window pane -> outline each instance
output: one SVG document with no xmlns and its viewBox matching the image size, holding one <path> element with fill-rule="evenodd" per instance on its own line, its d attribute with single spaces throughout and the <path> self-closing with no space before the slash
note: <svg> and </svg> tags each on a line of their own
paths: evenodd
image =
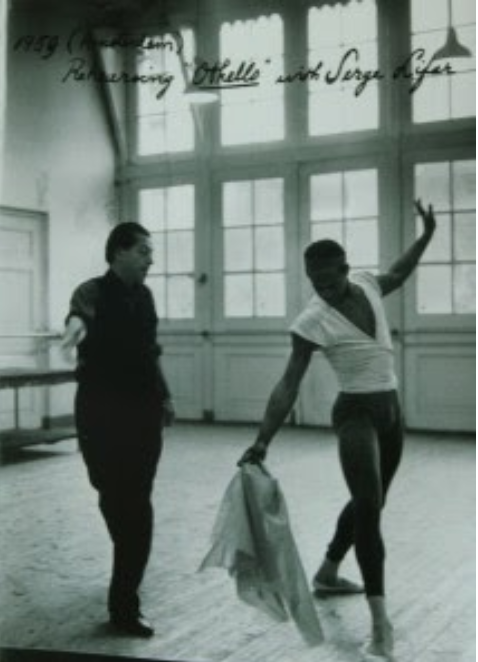
<svg viewBox="0 0 478 662">
<path fill-rule="evenodd" d="M 316 241 L 324 239 L 331 239 L 344 246 L 343 227 L 342 220 L 337 222 L 323 223 L 312 223 L 311 240 Z"/>
<path fill-rule="evenodd" d="M 168 229 L 191 229 L 194 225 L 194 187 L 189 184 L 184 186 L 175 186 L 167 188 L 167 223 Z"/>
<path fill-rule="evenodd" d="M 379 116 L 379 102 L 378 87 L 377 83 L 370 82 L 359 96 L 353 96 L 353 100 L 348 100 L 344 98 L 344 126 L 347 131 L 372 129 L 378 126 Z"/>
<path fill-rule="evenodd" d="M 454 272 L 454 292 L 455 312 L 463 314 L 471 313 L 475 313 L 476 307 L 476 296 L 475 279 L 476 281 L 475 265 L 456 265 Z"/>
<path fill-rule="evenodd" d="M 223 220 L 224 261 L 225 315 L 231 317 L 273 316 L 277 307 L 277 297 L 269 302 L 265 298 L 269 291 L 267 283 L 275 282 L 274 278 L 268 280 L 269 276 L 280 276 L 283 282 L 284 277 L 285 255 L 283 217 L 283 179 L 261 179 L 244 182 L 230 182 L 223 184 L 223 208 L 225 216 Z M 237 200 L 244 211 L 238 215 Z M 239 223 L 245 224 L 245 216 L 250 227 L 240 227 Z M 233 271 L 246 273 L 231 275 Z M 281 272 L 278 274 L 268 274 L 263 272 Z M 259 287 L 257 282 L 266 283 Z M 261 281 L 262 276 L 268 277 Z M 260 293 L 261 301 L 257 300 Z"/>
<path fill-rule="evenodd" d="M 251 225 L 253 212 L 252 197 L 252 189 L 251 182 L 232 182 L 223 184 L 223 225 L 228 226 Z"/>
<path fill-rule="evenodd" d="M 145 156 L 164 152 L 166 144 L 165 139 L 165 120 L 163 116 L 151 116 L 138 119 L 138 153 Z"/>
<path fill-rule="evenodd" d="M 413 96 L 413 122 L 420 123 L 438 121 L 449 116 L 451 112 L 449 96 L 449 82 L 442 76 L 428 79 Z"/>
<path fill-rule="evenodd" d="M 451 216 L 448 214 L 435 214 L 437 225 L 436 231 L 432 241 L 428 246 L 421 260 L 422 263 L 439 262 L 450 262 L 452 258 L 451 237 L 452 239 L 451 224 Z M 423 231 L 423 223 L 420 217 L 416 216 L 416 237 L 420 236 Z"/>
<path fill-rule="evenodd" d="M 349 172 L 345 173 L 345 215 L 348 217 L 359 217 L 374 216 L 378 214 L 377 175 L 376 171 L 368 170 L 364 171 Z"/>
<path fill-rule="evenodd" d="M 253 314 L 253 280 L 252 275 L 225 275 L 225 313 L 227 317 L 251 317 Z"/>
<path fill-rule="evenodd" d="M 453 189 L 454 209 L 470 210 L 475 209 L 476 197 L 476 166 L 474 161 L 458 161 L 453 163 L 452 167 L 453 177 Z"/>
<path fill-rule="evenodd" d="M 254 182 L 254 220 L 256 224 L 275 224 L 283 222 L 283 181 L 280 179 L 267 179 Z"/>
<path fill-rule="evenodd" d="M 165 286 L 165 278 L 161 276 L 152 275 L 147 278 L 147 283 L 150 288 L 152 292 L 155 303 L 156 310 L 157 314 L 160 319 L 166 317 L 166 309 Z"/>
<path fill-rule="evenodd" d="M 378 235 L 377 222 L 374 220 L 370 221 L 351 221 L 346 224 L 346 248 L 348 260 L 351 266 L 356 267 L 360 267 L 375 266 L 378 262 Z"/>
<path fill-rule="evenodd" d="M 249 105 L 245 111 L 251 114 L 251 126 L 249 134 L 251 141 L 261 143 L 280 139 L 284 137 L 284 116 L 283 103 L 282 98 L 278 104 L 277 98 L 270 101 L 258 102 Z"/>
<path fill-rule="evenodd" d="M 139 193 L 139 221 L 151 232 L 164 230 L 165 226 L 165 193 L 164 189 L 152 189 L 148 190 L 141 190 Z"/>
<path fill-rule="evenodd" d="M 436 207 L 447 210 L 436 213 L 437 231 L 422 259 L 422 263 L 430 263 L 428 267 L 420 267 L 418 283 L 420 312 L 454 314 L 473 313 L 475 304 L 471 299 L 474 295 L 474 282 L 475 275 L 474 264 L 476 253 L 475 173 L 475 162 L 471 160 L 463 160 L 442 163 L 422 164 L 416 167 L 415 172 L 417 183 L 418 195 L 425 190 L 428 200 Z M 422 223 L 417 215 L 416 222 L 416 236 L 422 233 Z M 436 292 L 443 292 L 440 304 Z M 430 299 L 431 303 L 426 302 L 426 297 Z"/>
<path fill-rule="evenodd" d="M 253 132 L 250 113 L 249 115 L 248 105 L 244 104 L 238 105 L 224 105 L 221 110 L 221 128 L 222 144 L 227 145 L 233 145 L 244 144 L 248 142 L 249 135 Z"/>
<path fill-rule="evenodd" d="M 448 314 L 452 312 L 452 267 L 448 265 L 431 266 L 421 266 L 418 268 L 417 283 L 417 308 L 419 313 L 426 314 Z"/>
<path fill-rule="evenodd" d="M 245 229 L 226 229 L 224 235 L 224 261 L 225 271 L 250 271 L 253 266 L 252 255 L 253 257 L 252 229 L 249 228 Z"/>
<path fill-rule="evenodd" d="M 309 133 L 312 135 L 327 135 L 336 133 L 340 133 L 344 123 L 344 100 L 340 91 L 328 91 L 321 94 L 314 94 L 310 96 L 309 103 Z"/>
<path fill-rule="evenodd" d="M 165 116 L 165 140 L 167 152 L 178 152 L 191 150 L 194 146 L 194 126 L 191 120 L 190 110 L 176 111 Z"/>
<path fill-rule="evenodd" d="M 167 237 L 167 259 L 168 273 L 191 273 L 194 269 L 194 241 L 193 232 L 168 232 Z"/>
<path fill-rule="evenodd" d="M 451 106 L 451 113 L 452 117 L 457 119 L 476 115 L 476 77 L 475 72 L 460 74 L 451 80 L 451 93 L 452 97 Z"/>
<path fill-rule="evenodd" d="M 308 29 L 309 48 L 314 48 L 319 44 L 334 44 L 337 39 L 337 35 L 341 35 L 341 29 L 340 14 L 337 7 L 326 6 L 320 9 L 312 7 L 309 12 Z"/>
<path fill-rule="evenodd" d="M 454 225 L 454 258 L 457 260 L 470 260 L 474 261 L 476 257 L 476 214 L 455 214 Z"/>
<path fill-rule="evenodd" d="M 263 228 L 256 228 L 255 235 L 255 263 L 256 269 L 266 271 L 283 269 L 284 263 L 284 239 L 282 227 L 272 228 Z"/>
<path fill-rule="evenodd" d="M 169 319 L 190 319 L 194 318 L 194 282 L 191 276 L 176 276 L 167 279 L 167 310 Z"/>
<path fill-rule="evenodd" d="M 230 60 L 231 64 L 229 71 L 233 73 L 244 59 L 244 45 L 247 44 L 248 56 L 261 70 L 260 84 L 231 90 L 222 89 L 220 93 L 221 113 L 221 141 L 223 145 L 249 144 L 284 139 L 284 90 L 282 85 L 273 84 L 278 75 L 283 73 L 283 19 L 277 14 L 254 19 L 222 24 L 220 34 L 220 61 Z M 262 66 L 265 59 L 270 61 L 269 66 Z"/>
<path fill-rule="evenodd" d="M 359 48 L 359 58 L 350 54 L 344 69 L 353 70 L 358 67 L 363 71 L 374 71 L 377 67 L 377 36 L 378 32 L 376 0 L 351 0 L 346 3 L 336 3 L 332 8 L 325 3 L 320 8 L 314 7 L 310 8 L 308 14 L 308 67 L 314 69 L 319 61 L 323 63 L 322 72 L 329 71 L 334 75 L 338 70 L 339 64 L 350 47 Z M 318 80 L 309 80 L 307 84 L 309 98 L 308 109 L 310 135 L 324 135 L 377 128 L 379 121 L 379 98 L 377 84 L 367 83 L 358 96 L 354 95 L 361 86 L 360 81 L 337 81 L 332 84 L 327 84 L 325 77 Z"/>
<path fill-rule="evenodd" d="M 194 147 L 194 124 L 191 110 L 184 96 L 184 79 L 177 52 L 172 47 L 146 50 L 139 50 L 135 64 L 136 73 L 148 77 L 154 76 L 164 78 L 163 82 L 158 81 L 136 85 L 136 95 L 138 154 L 144 156 L 155 154 L 174 153 L 181 151 L 191 151 Z M 187 62 L 194 62 L 194 36 L 191 29 L 180 30 L 184 44 L 184 57 Z M 174 44 L 172 34 L 152 37 L 159 42 Z M 171 77 L 169 81 L 165 80 L 167 76 Z"/>
<path fill-rule="evenodd" d="M 451 61 L 454 75 L 428 76 L 412 98 L 413 118 L 416 123 L 448 120 L 474 116 L 476 112 L 475 105 L 475 94 L 476 84 L 474 71 L 476 59 L 475 46 L 475 19 L 474 4 L 471 0 L 437 0 L 431 12 L 429 0 L 411 0 L 412 51 L 421 46 L 425 49 L 427 61 L 439 48 L 444 47 L 448 33 L 448 27 L 454 25 L 458 42 L 470 50 L 473 57 L 455 58 Z"/>
<path fill-rule="evenodd" d="M 433 206 L 435 211 L 447 211 L 451 209 L 450 190 L 450 169 L 448 163 L 439 163 L 431 164 L 420 165 L 416 166 L 415 172 L 416 174 L 415 197 L 420 198 L 427 204 L 427 201 L 433 201 Z"/>
<path fill-rule="evenodd" d="M 329 220 L 342 218 L 342 179 L 339 173 L 316 176 L 311 177 L 310 195 L 311 217 L 313 221 Z"/>
<path fill-rule="evenodd" d="M 413 0 L 412 5 L 412 22 L 413 30 L 417 32 L 428 30 L 446 28 L 448 21 L 447 0 L 434 0 L 433 11 L 430 11 L 430 4 L 429 0 Z"/>
<path fill-rule="evenodd" d="M 453 0 L 453 18 L 456 25 L 458 25 L 470 23 L 474 23 L 476 20 L 476 4 L 471 0 Z"/>
<path fill-rule="evenodd" d="M 376 4 L 374 0 L 363 0 L 360 2 L 350 2 L 342 9 L 343 31 L 343 41 L 346 43 L 360 44 L 361 42 L 374 40 L 377 33 L 377 27 Z"/>
<path fill-rule="evenodd" d="M 256 305 L 257 315 L 262 317 L 267 316 L 283 316 L 285 312 L 284 274 L 258 274 L 255 281 L 256 287 Z"/>
</svg>

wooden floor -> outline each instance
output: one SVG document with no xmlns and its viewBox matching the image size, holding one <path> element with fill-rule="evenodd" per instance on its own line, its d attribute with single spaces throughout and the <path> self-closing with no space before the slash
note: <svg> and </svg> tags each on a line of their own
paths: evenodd
<svg viewBox="0 0 478 662">
<path fill-rule="evenodd" d="M 73 651 L 144 659 L 198 662 L 360 662 L 360 647 L 368 632 L 368 613 L 363 597 L 316 600 L 317 611 L 326 635 L 326 643 L 314 649 L 306 646 L 292 623 L 277 624 L 237 600 L 232 581 L 223 570 L 196 571 L 208 548 L 209 538 L 219 502 L 236 469 L 234 463 L 253 437 L 252 427 L 187 425 L 182 424 L 169 431 L 155 491 L 156 523 L 154 549 L 143 588 L 143 608 L 157 627 L 156 637 L 147 641 L 115 637 L 106 626 L 105 597 L 109 571 L 110 545 L 74 441 L 28 449 L 5 459 L 0 470 L 0 570 L 1 602 L 0 645 L 4 647 Z M 473 438 L 409 435 L 403 463 L 390 494 L 383 525 L 387 546 L 387 581 L 390 613 L 396 629 L 396 662 L 471 662 L 475 659 L 475 446 Z M 286 429 L 280 434 L 270 454 L 269 469 L 278 477 L 287 500 L 293 530 L 308 577 L 314 573 L 334 527 L 335 518 L 347 495 L 339 470 L 334 439 L 327 431 Z M 353 554 L 344 562 L 344 573 L 352 579 L 360 579 Z"/>
</svg>

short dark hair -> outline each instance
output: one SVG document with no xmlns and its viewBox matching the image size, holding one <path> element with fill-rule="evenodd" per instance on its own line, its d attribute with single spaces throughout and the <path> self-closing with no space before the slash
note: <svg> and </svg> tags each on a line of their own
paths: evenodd
<svg viewBox="0 0 478 662">
<path fill-rule="evenodd" d="M 340 259 L 345 262 L 346 260 L 346 253 L 343 247 L 336 242 L 330 239 L 326 239 L 322 240 L 319 240 L 309 245 L 304 252 L 304 259 L 306 263 L 313 263 L 317 264 L 321 262 Z"/>
<path fill-rule="evenodd" d="M 140 236 L 150 237 L 150 234 L 148 230 L 138 223 L 134 222 L 122 222 L 113 228 L 107 240 L 105 250 L 105 257 L 108 264 L 112 263 L 118 250 L 131 248 L 137 241 Z"/>
</svg>

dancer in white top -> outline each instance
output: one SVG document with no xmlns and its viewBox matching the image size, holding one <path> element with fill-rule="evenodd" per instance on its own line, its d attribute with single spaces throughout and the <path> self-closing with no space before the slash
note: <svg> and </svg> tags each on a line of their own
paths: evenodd
<svg viewBox="0 0 478 662">
<path fill-rule="evenodd" d="M 393 649 L 393 629 L 386 609 L 384 583 L 385 550 L 380 528 L 380 518 L 386 495 L 401 458 L 403 439 L 402 417 L 397 395 L 392 343 L 381 298 L 400 287 L 415 269 L 434 233 L 436 225 L 432 206 L 426 211 L 419 200 L 414 203 L 423 223 L 423 233 L 400 259 L 385 273 L 377 276 L 364 272 L 350 275 L 345 252 L 339 244 L 328 239 L 311 244 L 305 251 L 305 270 L 315 292 L 305 309 L 291 326 L 292 351 L 284 373 L 272 392 L 255 442 L 242 456 L 238 464 L 262 461 L 274 436 L 287 417 L 297 396 L 299 387 L 315 351 L 322 351 L 336 373 L 340 390 L 332 415 L 333 425 L 338 438 L 340 462 L 351 497 L 338 518 L 336 531 L 328 547 L 326 555 L 313 580 L 314 589 L 319 593 L 359 593 L 365 591 L 372 618 L 371 639 L 366 652 L 388 659 Z M 364 589 L 340 577 L 338 573 L 339 565 L 353 545 L 364 583 Z"/>
</svg>

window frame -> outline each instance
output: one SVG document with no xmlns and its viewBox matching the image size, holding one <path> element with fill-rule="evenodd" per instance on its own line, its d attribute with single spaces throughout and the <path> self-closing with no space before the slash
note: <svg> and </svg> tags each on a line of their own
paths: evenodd
<svg viewBox="0 0 478 662">
<path fill-rule="evenodd" d="M 150 175 L 137 179 L 129 184 L 130 195 L 132 200 L 132 207 L 133 217 L 141 222 L 139 215 L 139 197 L 142 190 L 162 188 L 185 185 L 192 185 L 194 189 L 194 229 L 193 233 L 194 255 L 194 269 L 192 274 L 193 284 L 195 314 L 193 318 L 187 319 L 170 319 L 160 316 L 158 310 L 159 324 L 159 329 L 161 333 L 176 332 L 197 332 L 207 324 L 207 319 L 204 319 L 207 311 L 202 303 L 203 289 L 200 282 L 201 274 L 206 274 L 203 245 L 198 239 L 198 216 L 208 217 L 206 212 L 200 212 L 207 200 L 202 193 L 204 182 L 193 172 L 178 175 Z M 204 285 L 208 285 L 207 277 Z"/>
<path fill-rule="evenodd" d="M 293 319 L 291 302 L 294 296 L 292 275 L 295 269 L 293 256 L 294 252 L 291 248 L 295 244 L 292 209 L 293 205 L 290 194 L 291 180 L 294 176 L 294 166 L 284 166 L 271 164 L 256 166 L 239 166 L 233 165 L 222 168 L 214 173 L 212 185 L 213 215 L 217 222 L 214 226 L 212 239 L 214 248 L 212 258 L 215 269 L 214 278 L 214 330 L 221 332 L 246 332 L 254 334 L 266 331 L 286 332 L 289 325 Z M 224 313 L 224 251 L 222 218 L 223 184 L 229 182 L 252 181 L 259 179 L 272 179 L 282 177 L 284 184 L 284 220 L 283 224 L 284 232 L 285 260 L 284 258 L 285 312 L 284 316 L 264 317 L 226 317 Z"/>
<path fill-rule="evenodd" d="M 156 153 L 145 155 L 139 154 L 138 148 L 139 142 L 138 103 L 138 85 L 126 87 L 125 102 L 127 117 L 126 123 L 127 131 L 128 161 L 132 164 L 140 166 L 142 165 L 170 163 L 171 161 L 188 163 L 197 156 L 200 138 L 197 123 L 197 118 L 193 110 L 191 110 L 194 145 L 192 149 L 173 152 Z M 171 34 L 171 28 L 165 28 L 158 25 L 157 30 L 154 26 L 140 31 L 146 37 L 155 37 L 160 38 L 165 35 Z M 179 29 L 192 29 L 193 37 L 196 53 L 198 45 L 198 33 L 197 26 L 190 20 L 182 19 Z M 136 72 L 136 59 L 132 50 L 128 50 L 126 56 L 126 66 L 128 71 L 132 73 Z"/>
<path fill-rule="evenodd" d="M 405 155 L 403 162 L 404 200 L 410 200 L 409 204 L 403 206 L 403 242 L 405 247 L 411 245 L 416 238 L 416 214 L 413 207 L 413 202 L 415 194 L 415 183 L 414 178 L 415 166 L 420 165 L 467 160 L 476 160 L 476 154 L 470 146 L 460 146 L 455 148 L 442 149 L 418 149 Z M 430 331 L 437 332 L 441 331 L 445 333 L 458 331 L 469 332 L 475 330 L 476 313 L 419 313 L 417 309 L 417 277 L 415 272 L 405 286 L 404 297 L 404 311 L 405 329 L 409 332 L 419 331 L 423 332 Z M 423 204 L 434 203 L 424 199 Z"/>
</svg>

